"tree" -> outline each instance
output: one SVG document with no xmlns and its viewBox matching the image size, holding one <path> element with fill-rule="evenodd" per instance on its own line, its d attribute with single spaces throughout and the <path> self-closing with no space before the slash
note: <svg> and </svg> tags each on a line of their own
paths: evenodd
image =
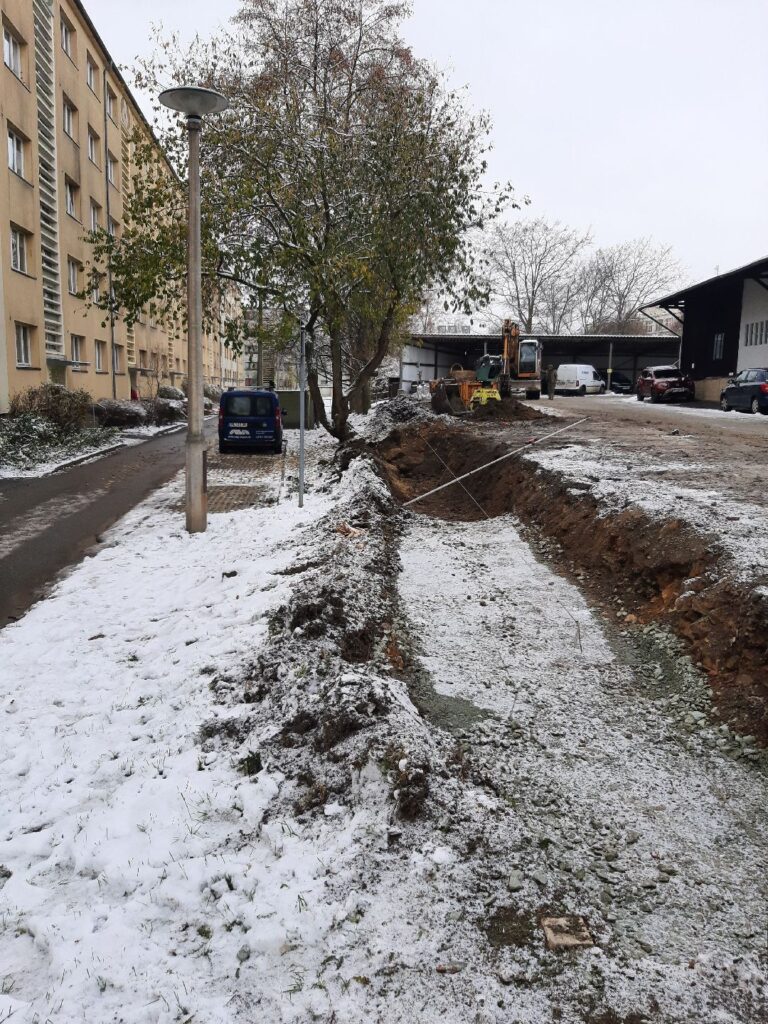
<svg viewBox="0 0 768 1024">
<path fill-rule="evenodd" d="M 583 267 L 580 276 L 580 305 L 582 328 L 586 333 L 631 333 L 640 307 L 674 288 L 682 282 L 683 271 L 670 246 L 659 245 L 649 238 L 641 238 L 597 250 Z"/>
<path fill-rule="evenodd" d="M 240 33 L 195 43 L 186 51 L 170 40 L 140 70 L 136 80 L 145 91 L 158 92 L 161 83 L 193 79 L 224 92 L 231 109 L 205 123 L 202 166 L 203 254 L 208 310 L 213 318 L 219 281 L 233 281 L 304 322 L 307 331 L 308 381 L 319 420 L 338 438 L 347 436 L 350 404 L 358 404 L 405 317 L 431 282 L 447 289 L 455 306 L 482 300 L 486 292 L 475 270 L 470 234 L 502 210 L 510 190 L 496 187 L 486 196 L 483 179 L 487 118 L 468 114 L 457 96 L 445 90 L 441 78 L 404 46 L 396 33 L 408 5 L 380 0 L 244 0 L 237 21 Z M 178 295 L 183 276 L 183 192 L 177 179 L 161 180 L 145 150 L 137 149 L 137 191 L 128 229 L 119 240 L 105 240 L 93 272 L 103 273 L 109 257 L 115 303 L 124 314 L 153 288 Z M 158 136 L 181 182 L 185 179 L 186 139 L 180 119 L 158 123 Z M 333 392 L 331 417 L 327 417 L 320 392 L 318 366 L 327 356 Z M 178 305 L 168 298 L 161 311 L 178 316 Z M 356 346 L 358 365 L 344 356 Z"/>
<path fill-rule="evenodd" d="M 495 224 L 489 234 L 486 253 L 492 276 L 492 289 L 496 302 L 513 312 L 522 330 L 526 333 L 541 331 L 548 333 L 560 333 L 569 327 L 575 310 L 576 300 L 575 281 L 579 260 L 591 242 L 591 234 L 577 231 L 561 224 L 538 218 L 512 224 L 499 222 Z"/>
</svg>

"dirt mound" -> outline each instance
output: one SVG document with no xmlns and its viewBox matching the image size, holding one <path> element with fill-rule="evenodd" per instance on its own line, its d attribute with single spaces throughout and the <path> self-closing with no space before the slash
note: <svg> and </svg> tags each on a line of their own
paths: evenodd
<svg viewBox="0 0 768 1024">
<path fill-rule="evenodd" d="M 580 491 L 554 472 L 540 469 L 515 456 L 435 493 L 411 507 L 415 511 L 448 519 L 476 521 L 512 512 L 561 545 L 566 563 L 587 571 L 585 585 L 600 601 L 620 600 L 638 622 L 659 621 L 673 628 L 708 674 L 720 709 L 736 726 L 768 743 L 768 684 L 766 678 L 768 619 L 768 603 L 757 590 L 729 576 L 717 561 L 713 540 L 680 520 L 654 518 L 636 506 L 606 513 L 592 494 Z M 397 430 L 376 447 L 380 469 L 396 498 L 404 503 L 506 454 L 510 446 L 456 425 L 437 421 L 416 431 Z"/>
<path fill-rule="evenodd" d="M 497 401 L 489 401 L 484 405 L 477 405 L 472 413 L 472 418 L 476 420 L 497 420 L 505 422 L 526 421 L 546 418 L 545 414 L 511 397 L 507 397 Z"/>
</svg>

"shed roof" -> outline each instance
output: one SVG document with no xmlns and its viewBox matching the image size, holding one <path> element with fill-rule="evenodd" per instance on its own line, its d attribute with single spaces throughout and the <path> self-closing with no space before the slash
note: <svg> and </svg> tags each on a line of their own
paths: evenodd
<svg viewBox="0 0 768 1024">
<path fill-rule="evenodd" d="M 723 274 L 719 274 L 659 298 L 639 308 L 643 310 L 659 307 L 664 308 L 678 306 L 685 298 L 687 294 L 707 287 L 714 283 L 738 277 L 759 279 L 764 281 L 768 280 L 768 255 L 758 260 L 727 272 Z"/>
</svg>

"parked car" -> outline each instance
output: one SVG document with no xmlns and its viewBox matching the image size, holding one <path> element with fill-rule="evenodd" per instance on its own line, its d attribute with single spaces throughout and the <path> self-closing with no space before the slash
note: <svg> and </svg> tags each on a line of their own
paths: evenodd
<svg viewBox="0 0 768 1024">
<path fill-rule="evenodd" d="M 600 393 L 604 393 L 606 389 L 605 383 L 593 366 L 585 364 L 561 364 L 557 369 L 556 392 L 574 393 L 582 395 Z"/>
<path fill-rule="evenodd" d="M 636 387 L 637 399 L 642 402 L 647 396 L 652 403 L 677 400 L 692 401 L 695 397 L 695 386 L 692 379 L 675 366 L 658 366 L 645 368 L 639 376 Z"/>
<path fill-rule="evenodd" d="M 610 390 L 615 393 L 624 394 L 631 393 L 634 389 L 634 384 L 632 379 L 619 371 L 613 371 L 611 375 Z M 601 378 L 607 385 L 608 381 L 608 377 L 607 370 L 601 369 L 598 372 Z"/>
<path fill-rule="evenodd" d="M 258 448 L 269 448 L 275 453 L 281 453 L 283 440 L 282 413 L 277 395 L 274 391 L 251 389 L 232 389 L 222 393 L 219 405 L 218 436 L 220 453 Z"/>
<path fill-rule="evenodd" d="M 734 409 L 746 412 L 768 414 L 768 368 L 754 368 L 745 370 L 737 374 L 721 392 L 720 405 L 725 412 Z"/>
</svg>

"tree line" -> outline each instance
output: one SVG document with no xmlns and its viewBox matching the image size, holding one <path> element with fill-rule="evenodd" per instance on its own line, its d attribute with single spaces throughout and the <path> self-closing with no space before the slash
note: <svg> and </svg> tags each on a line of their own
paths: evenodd
<svg viewBox="0 0 768 1024">
<path fill-rule="evenodd" d="M 636 333 L 638 329 L 638 311 L 641 306 L 681 285 L 683 277 L 682 267 L 669 246 L 659 245 L 649 238 L 642 238 L 606 247 L 594 248 L 592 233 L 579 231 L 558 222 L 536 217 L 509 223 L 498 219 L 487 232 L 483 244 L 489 275 L 489 290 L 494 308 L 506 311 L 505 316 L 513 315 L 525 333 L 567 334 L 580 333 Z"/>
</svg>

